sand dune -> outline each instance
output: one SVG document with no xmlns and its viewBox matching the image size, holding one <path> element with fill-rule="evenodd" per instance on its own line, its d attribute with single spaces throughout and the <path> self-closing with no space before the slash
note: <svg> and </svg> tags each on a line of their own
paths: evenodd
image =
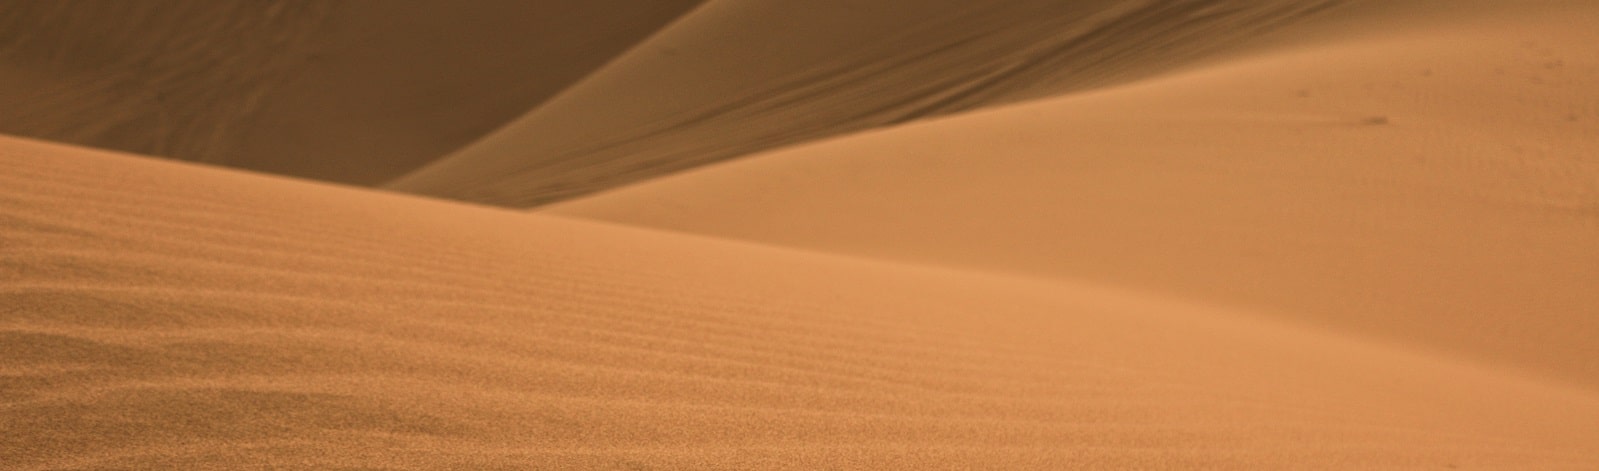
<svg viewBox="0 0 1599 471">
<path fill-rule="evenodd" d="M 719 236 L 877 257 L 1091 280 L 1246 306 L 1353 331 L 1430 346 L 1597 387 L 1599 378 L 1599 198 L 1599 54 L 1593 2 L 1563 2 L 1540 9 L 1526 3 L 1431 25 L 1396 16 L 1388 32 L 1288 50 L 1127 87 L 985 112 L 768 154 L 557 205 L 553 212 Z"/>
<path fill-rule="evenodd" d="M 1355 468 L 1582 469 L 1599 457 L 1599 396 L 1448 358 L 1268 321 L 1252 315 L 1104 288 L 851 259 L 334 187 L 8 138 L 0 141 L 0 337 L 0 460 L 8 469 L 292 467 L 296 468 L 769 469 Z"/>
<path fill-rule="evenodd" d="M 490 136 L 388 185 L 399 190 L 507 206 L 532 206 L 573 197 L 767 149 L 860 130 L 1123 81 L 1186 64 L 1348 2 L 1338 1 L 1183 0 L 1175 1 L 938 0 L 762 2 L 713 0 L 538 108 Z"/>
<path fill-rule="evenodd" d="M 958 0 L 399 2 L 0 2 L 0 131 L 365 184 L 399 174 L 526 110 L 504 129 L 392 184 L 391 189 L 522 207 L 608 190 L 531 212 L 331 184 L 0 135 L 0 469 L 1596 469 L 1599 458 L 1599 91 L 1599 4 L 1590 1 Z"/>
<path fill-rule="evenodd" d="M 364 184 L 386 181 L 481 137 L 572 83 L 696 4 L 698 0 L 501 0 L 462 2 L 348 2 L 167 0 L 135 2 L 80 0 L 42 2 L 0 1 L 0 132 L 315 178 Z"/>
</svg>

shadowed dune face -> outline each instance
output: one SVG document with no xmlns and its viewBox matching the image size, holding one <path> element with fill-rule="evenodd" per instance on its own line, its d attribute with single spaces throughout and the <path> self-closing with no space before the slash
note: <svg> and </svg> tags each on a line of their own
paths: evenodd
<svg viewBox="0 0 1599 471">
<path fill-rule="evenodd" d="M 396 175 L 563 91 L 494 134 L 391 185 L 396 189 L 517 207 L 560 200 L 535 212 L 321 183 L 0 135 L 0 469 L 1597 469 L 1599 449 L 1599 86 L 1599 3 L 1586 0 L 706 0 L 407 2 L 0 1 L 0 130 L 299 175 L 371 183 Z"/>
<path fill-rule="evenodd" d="M 860 130 L 1108 84 L 1176 66 L 1346 3 L 1326 0 L 1280 1 L 1237 0 L 1089 1 L 1022 0 L 997 2 L 964 0 L 755 2 L 727 0 L 710 2 L 542 106 L 486 138 L 390 184 L 392 189 L 499 205 L 527 207 L 565 199 L 759 151 Z"/>
<path fill-rule="evenodd" d="M 1599 430 L 1599 403 L 1592 395 L 1388 346 L 1266 322 L 1233 312 L 1105 289 L 862 261 L 317 185 L 6 138 L 0 143 L 0 358 L 0 461 L 13 469 L 261 467 L 360 468 L 972 469 L 1152 468 L 1325 469 L 1420 467 L 1577 469 L 1592 464 Z"/>
<path fill-rule="evenodd" d="M 1266 310 L 1343 329 L 1435 347 L 1591 386 L 1599 382 L 1599 159 L 1599 55 L 1593 2 L 1545 3 L 1547 11 L 1517 1 L 1514 7 L 1435 24 L 1394 21 L 1385 32 L 1314 47 L 1301 47 L 1127 87 L 953 118 L 764 155 L 553 206 L 556 213 L 827 251 L 1108 282 Z"/>
<path fill-rule="evenodd" d="M 696 4 L 696 0 L 569 0 L 438 2 L 385 2 L 160 0 L 135 2 L 69 0 L 0 2 L 0 132 L 313 178 L 364 184 L 386 181 L 470 142 L 519 115 L 592 70 Z"/>
</svg>

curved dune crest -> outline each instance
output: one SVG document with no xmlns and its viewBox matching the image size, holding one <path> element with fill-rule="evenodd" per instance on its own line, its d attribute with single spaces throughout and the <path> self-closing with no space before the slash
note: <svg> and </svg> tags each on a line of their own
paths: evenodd
<svg viewBox="0 0 1599 471">
<path fill-rule="evenodd" d="M 760 2 L 721 0 L 707 3 L 547 103 L 495 133 L 388 185 L 397 190 L 499 205 L 528 207 L 574 197 L 764 150 L 850 132 L 1122 81 L 1162 70 L 1345 3 L 1338 0 L 1263 1 L 1259 0 L 1099 1 L 1017 0 L 1001 1 L 939 0 Z"/>
<path fill-rule="evenodd" d="M 408 169 L 565 87 L 565 91 L 501 130 L 391 187 L 472 201 L 448 201 L 0 135 L 0 469 L 1599 469 L 1599 94 L 1599 2 L 1584 0 L 569 0 L 375 3 L 298 1 L 118 3 L 0 1 L 0 129 L 302 175 L 372 183 Z M 697 8 L 567 89 L 580 76 L 695 4 Z M 560 200 L 533 212 L 473 204 L 524 206 Z"/>
<path fill-rule="evenodd" d="M 13 469 L 223 467 L 529 467 L 749 469 L 884 468 L 922 469 L 1107 467 L 1246 468 L 1522 467 L 1570 470 L 1593 465 L 1599 441 L 1599 402 L 1593 395 L 1405 350 L 1263 321 L 1231 312 L 1103 289 L 855 260 L 375 193 L 4 138 L 0 151 L 0 356 L 0 461 Z"/>
<path fill-rule="evenodd" d="M 481 137 L 597 68 L 694 5 L 699 0 L 506 0 L 381 2 L 168 0 L 156 2 L 61 0 L 0 2 L 0 133 L 25 136 L 320 179 L 365 184 L 384 182 Z"/>
<path fill-rule="evenodd" d="M 1413 22 L 1384 34 L 1277 52 L 1126 87 L 957 117 L 757 156 L 553 206 L 555 213 L 826 251 L 1100 281 L 1235 305 L 1263 307 L 1296 318 L 1458 352 L 1590 386 L 1599 385 L 1599 218 L 1599 68 L 1592 2 L 1545 2 L 1554 9 L 1517 8 L 1420 27 Z"/>
</svg>

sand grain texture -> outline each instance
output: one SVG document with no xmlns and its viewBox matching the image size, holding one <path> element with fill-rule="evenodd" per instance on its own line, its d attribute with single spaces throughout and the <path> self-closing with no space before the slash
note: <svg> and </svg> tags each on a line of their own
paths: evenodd
<svg viewBox="0 0 1599 471">
<path fill-rule="evenodd" d="M 1593 466 L 1599 434 L 1599 401 L 1589 392 L 1540 383 L 1466 362 L 1270 322 L 1234 312 L 1101 288 L 865 261 L 387 195 L 5 138 L 0 145 L 5 180 L 0 193 L 0 355 L 0 460 L 10 469 L 221 467 L 544 468 L 865 469 L 1058 469 L 1062 467 L 1374 469 L 1412 467 L 1580 469 Z"/>
<path fill-rule="evenodd" d="M 168 149 L 216 149 L 224 164 L 317 162 L 284 173 L 380 181 L 509 108 L 528 113 L 487 138 L 400 180 L 389 188 L 514 207 L 561 201 L 529 212 L 0 135 L 0 469 L 1599 469 L 1599 290 L 1599 54 L 1593 1 L 1016 1 L 928 0 L 708 1 L 587 76 L 577 77 L 695 2 L 651 2 L 652 7 L 607 14 L 603 2 L 384 3 L 387 13 L 359 15 L 359 2 L 170 3 L 198 16 L 166 16 L 127 2 L 50 27 L 15 28 L 18 18 L 71 13 L 73 2 L 0 4 L 0 95 L 0 105 L 0 127 L 28 123 L 66 140 L 127 139 Z M 497 63 L 495 48 L 456 56 L 433 40 L 450 31 L 542 58 L 490 72 L 399 74 L 395 66 Z M 152 87 L 213 91 L 185 99 L 183 126 L 147 128 L 133 77 L 160 77 Z M 217 53 L 239 47 L 281 60 L 321 45 L 352 46 L 295 81 L 296 64 Z M 237 151 L 239 134 L 321 136 Z M 192 48 L 152 56 L 66 45 L 109 44 L 148 54 L 169 39 Z M 532 4 L 568 13 L 534 20 L 505 13 Z M 229 31 L 280 42 L 193 42 Z M 92 27 L 122 13 L 151 30 Z M 276 96 L 253 111 L 221 106 L 249 96 Z M 521 70 L 560 69 L 517 89 Z M 298 121 L 303 112 L 334 108 L 351 114 Z M 593 40 L 597 47 L 515 38 Z M 519 100 L 561 91 L 538 108 Z"/>
</svg>

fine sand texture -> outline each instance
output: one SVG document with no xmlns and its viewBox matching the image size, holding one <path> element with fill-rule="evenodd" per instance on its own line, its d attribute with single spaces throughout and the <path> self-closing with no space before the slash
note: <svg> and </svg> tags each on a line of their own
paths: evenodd
<svg viewBox="0 0 1599 471">
<path fill-rule="evenodd" d="M 435 2 L 0 1 L 0 470 L 123 469 L 879 469 L 1599 470 L 1599 28 L 1599 2 L 1580 0 L 574 0 Z"/>
<path fill-rule="evenodd" d="M 582 77 L 697 4 L 698 0 L 585 0 L 355 1 L 75 0 L 0 0 L 0 133 L 25 136 L 320 179 L 365 184 L 384 182 L 482 137 Z"/>
<path fill-rule="evenodd" d="M 1264 1 L 1260 0 L 1090 1 L 1030 0 L 835 0 L 775 1 L 711 0 L 610 64 L 490 136 L 387 185 L 395 190 L 523 208 L 553 202 L 785 145 L 988 106 L 1117 83 L 1213 56 L 1352 2 L 1336 0 Z"/>
<path fill-rule="evenodd" d="M 744 159 L 550 207 L 556 213 L 854 255 L 1108 283 L 1254 309 L 1338 329 L 1425 346 L 1599 388 L 1599 164 L 1599 5 L 1593 2 L 1474 2 L 1456 17 L 1427 19 L 1410 10 L 1363 18 L 1340 39 L 1280 49 L 1137 84 L 876 132 Z"/>
<path fill-rule="evenodd" d="M 1592 469 L 1599 458 L 1599 395 L 1453 357 L 1286 323 L 1250 313 L 1079 283 L 983 274 L 834 256 L 371 192 L 4 137 L 0 142 L 0 420 L 0 464 L 9 469 L 1011 469 Z"/>
</svg>

